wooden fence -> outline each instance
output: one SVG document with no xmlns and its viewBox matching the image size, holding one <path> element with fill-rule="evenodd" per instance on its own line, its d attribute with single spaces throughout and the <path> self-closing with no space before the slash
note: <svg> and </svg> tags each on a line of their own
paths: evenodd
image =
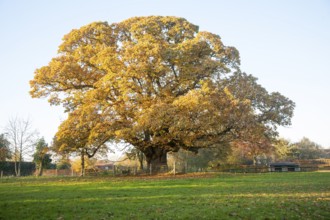
<svg viewBox="0 0 330 220">
<path fill-rule="evenodd" d="M 81 174 L 73 171 L 74 170 L 69 169 L 44 169 L 43 172 L 42 176 L 78 176 Z"/>
</svg>

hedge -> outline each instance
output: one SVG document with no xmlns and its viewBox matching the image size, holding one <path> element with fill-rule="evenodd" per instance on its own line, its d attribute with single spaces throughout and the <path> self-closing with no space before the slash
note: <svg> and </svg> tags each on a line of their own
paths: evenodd
<svg viewBox="0 0 330 220">
<path fill-rule="evenodd" d="M 15 176 L 15 162 L 11 161 L 0 161 L 0 172 L 2 172 L 3 176 Z M 26 176 L 33 175 L 33 174 L 35 171 L 36 170 L 35 163 L 31 162 L 21 162 L 21 172 L 20 170 L 21 176 Z"/>
</svg>

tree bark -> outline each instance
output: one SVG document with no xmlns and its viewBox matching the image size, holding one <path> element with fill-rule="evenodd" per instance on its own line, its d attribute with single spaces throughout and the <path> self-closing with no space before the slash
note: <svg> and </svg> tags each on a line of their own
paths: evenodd
<svg viewBox="0 0 330 220">
<path fill-rule="evenodd" d="M 144 169 L 143 160 L 144 159 L 140 160 L 142 159 L 139 159 L 139 170 L 143 170 Z"/>
<path fill-rule="evenodd" d="M 14 165 L 15 163 L 15 175 L 18 176 L 18 163 L 15 159 Z"/>
<path fill-rule="evenodd" d="M 85 160 L 84 155 L 85 157 L 85 153 L 84 148 L 81 153 L 81 176 L 85 176 Z"/>
<path fill-rule="evenodd" d="M 16 144 L 15 143 L 14 153 L 15 155 L 14 156 L 14 160 L 15 164 L 14 162 L 15 166 L 15 175 L 18 176 L 18 163 L 17 152 L 18 152 Z"/>
<path fill-rule="evenodd" d="M 43 160 L 40 164 L 38 175 L 38 176 L 42 176 L 43 170 Z"/>
<path fill-rule="evenodd" d="M 21 162 L 19 162 L 18 165 L 18 171 L 17 176 L 20 177 L 21 175 Z"/>
<path fill-rule="evenodd" d="M 19 159 L 18 172 L 18 176 L 21 176 L 21 164 L 23 157 L 22 158 L 23 150 L 23 143 L 22 145 L 23 141 L 23 140 L 21 140 L 20 151 Z M 22 137 L 20 138 L 22 139 Z"/>
<path fill-rule="evenodd" d="M 143 152 L 139 151 L 137 151 L 136 156 L 138 160 L 139 164 L 139 170 L 144 170 L 144 163 L 143 165 L 144 160 L 144 156 Z"/>
<path fill-rule="evenodd" d="M 145 157 L 146 155 L 147 167 L 148 171 L 152 174 L 156 174 L 160 172 L 162 168 L 167 170 L 167 151 L 164 149 L 155 147 L 151 147 L 144 151 Z"/>
</svg>

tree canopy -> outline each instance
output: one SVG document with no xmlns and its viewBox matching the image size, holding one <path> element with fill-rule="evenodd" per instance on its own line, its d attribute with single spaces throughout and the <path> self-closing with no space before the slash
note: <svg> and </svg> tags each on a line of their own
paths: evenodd
<svg viewBox="0 0 330 220">
<path fill-rule="evenodd" d="M 72 31 L 63 37 L 63 42 L 59 47 L 58 56 L 52 59 L 48 65 L 35 70 L 34 79 L 30 81 L 31 88 L 30 95 L 35 98 L 47 97 L 51 105 L 62 105 L 69 114 L 68 119 L 62 123 L 56 135 L 62 149 L 82 147 L 96 149 L 109 140 L 123 141 L 130 144 L 145 154 L 148 165 L 166 163 L 166 152 L 182 149 L 196 151 L 200 148 L 226 146 L 234 140 L 262 143 L 276 135 L 276 127 L 280 125 L 290 125 L 295 103 L 278 93 L 269 93 L 257 83 L 257 78 L 240 71 L 240 63 L 239 52 L 233 47 L 225 46 L 218 35 L 205 31 L 199 31 L 199 27 L 182 18 L 155 16 L 148 17 L 134 17 L 118 23 L 95 22 Z"/>
</svg>

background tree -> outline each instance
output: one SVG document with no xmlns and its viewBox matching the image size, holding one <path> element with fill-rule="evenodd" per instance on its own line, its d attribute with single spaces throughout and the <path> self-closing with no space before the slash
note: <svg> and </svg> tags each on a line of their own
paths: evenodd
<svg viewBox="0 0 330 220">
<path fill-rule="evenodd" d="M 145 158 L 144 154 L 139 149 L 132 147 L 134 148 L 132 148 L 125 153 L 127 158 L 130 160 L 136 160 L 138 163 L 138 169 L 140 170 L 144 170 L 144 166 Z"/>
<path fill-rule="evenodd" d="M 33 155 L 33 162 L 35 162 L 36 163 L 37 173 L 38 176 L 42 176 L 43 170 L 44 168 L 48 166 L 51 162 L 52 161 L 51 156 L 48 152 L 49 152 L 49 148 L 47 143 L 45 142 L 44 138 L 38 139 L 35 145 L 35 152 Z"/>
<path fill-rule="evenodd" d="M 176 163 L 176 169 L 180 169 L 185 171 L 185 172 L 189 170 L 197 171 L 201 169 L 206 169 L 210 167 L 215 168 L 217 168 L 224 163 L 227 159 L 231 152 L 231 149 L 229 145 L 227 146 L 218 147 L 210 148 L 202 148 L 198 150 L 198 153 L 185 150 L 182 149 L 175 153 L 169 154 L 171 155 L 171 159 L 169 160 L 171 164 Z"/>
<path fill-rule="evenodd" d="M 235 165 L 253 165 L 253 158 L 252 158 L 248 148 L 243 147 L 243 145 L 237 145 L 234 147 L 232 147 L 232 149 L 230 153 L 224 162 L 226 163 L 224 164 Z"/>
<path fill-rule="evenodd" d="M 35 141 L 37 135 L 37 131 L 33 130 L 31 121 L 28 119 L 23 119 L 19 118 L 15 117 L 17 118 L 11 118 L 8 123 L 5 129 L 6 134 L 9 142 L 12 149 L 13 155 L 13 159 L 15 163 L 15 170 L 16 176 L 20 176 L 21 163 L 23 160 L 23 156 L 32 156 L 33 150 L 33 145 Z"/>
<path fill-rule="evenodd" d="M 198 27 L 182 18 L 172 17 L 152 16 L 148 17 L 135 17 L 119 23 L 109 24 L 105 22 L 97 22 L 72 31 L 63 37 L 63 42 L 59 47 L 59 55 L 46 66 L 36 70 L 34 79 L 30 81 L 32 98 L 48 97 L 51 104 L 62 104 L 66 111 L 70 113 L 68 118 L 60 127 L 57 138 L 62 140 L 62 146 L 82 149 L 100 145 L 104 141 L 112 139 L 130 144 L 145 154 L 148 168 L 152 165 L 154 170 L 167 163 L 167 152 L 176 152 L 181 149 L 197 152 L 198 148 L 215 147 L 223 147 L 233 140 L 249 138 L 247 129 L 253 127 L 259 131 L 258 137 L 275 135 L 276 126 L 290 124 L 294 106 L 293 102 L 278 93 L 269 93 L 256 83 L 256 79 L 239 71 L 239 53 L 235 48 L 223 45 L 220 36 L 207 32 L 199 32 Z M 82 134 L 77 131 L 86 128 Z"/>
<path fill-rule="evenodd" d="M 322 149 L 322 158 L 329 159 L 330 159 L 330 148 L 326 148 Z"/>
<path fill-rule="evenodd" d="M 239 140 L 232 143 L 232 147 L 236 150 L 236 156 L 242 155 L 240 157 L 241 160 L 246 160 L 244 161 L 250 160 L 254 166 L 261 164 L 260 158 L 266 158 L 267 156 L 268 155 L 272 153 L 274 149 L 272 144 L 270 140 L 264 138 L 260 140 L 261 139 L 254 139 L 250 138 L 246 141 Z"/>
<path fill-rule="evenodd" d="M 84 167 L 81 166 L 82 162 L 81 161 L 81 157 L 78 157 L 72 161 L 71 166 L 74 172 L 81 173 L 82 173 L 82 169 L 87 170 L 85 169 L 89 170 L 94 169 L 95 165 L 97 161 L 95 158 L 90 158 L 86 156 L 85 155 L 84 162 Z M 84 174 L 85 176 L 85 173 Z"/>
<path fill-rule="evenodd" d="M 293 144 L 290 150 L 292 154 L 295 159 L 316 159 L 321 158 L 322 152 L 322 147 L 316 143 L 305 137 L 298 142 Z"/>
<path fill-rule="evenodd" d="M 290 159 L 291 155 L 291 147 L 292 145 L 288 140 L 281 138 L 274 142 L 274 161 L 285 161 L 289 159 Z"/>
<path fill-rule="evenodd" d="M 277 139 L 278 134 L 277 131 L 277 126 L 287 126 L 291 124 L 291 118 L 292 118 L 295 105 L 292 101 L 277 92 L 269 93 L 262 86 L 257 83 L 257 78 L 254 77 L 243 72 L 238 71 L 228 77 L 222 82 L 222 86 L 229 89 L 237 99 L 245 99 L 250 101 L 252 110 L 254 114 L 254 120 L 250 121 L 248 125 L 243 131 L 239 133 L 238 137 L 232 144 L 233 147 L 241 150 L 235 151 L 240 155 L 239 151 L 246 153 L 241 158 L 245 160 L 248 159 L 247 156 L 252 160 L 254 165 L 256 165 L 258 157 L 268 155 L 275 150 L 273 144 Z"/>
<path fill-rule="evenodd" d="M 0 134 L 0 161 L 6 161 L 6 159 L 10 159 L 11 158 L 10 143 L 6 138 L 4 134 Z"/>
<path fill-rule="evenodd" d="M 69 155 L 67 154 L 63 154 L 59 156 L 61 157 L 60 158 L 56 164 L 56 169 L 70 169 L 71 167 L 71 162 L 69 158 Z"/>
</svg>

